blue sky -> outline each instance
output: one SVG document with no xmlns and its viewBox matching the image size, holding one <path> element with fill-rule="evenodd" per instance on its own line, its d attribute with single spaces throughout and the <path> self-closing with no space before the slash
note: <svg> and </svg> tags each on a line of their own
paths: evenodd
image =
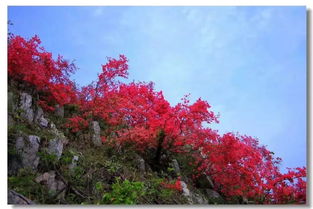
<svg viewBox="0 0 313 209">
<path fill-rule="evenodd" d="M 55 54 L 62 54 L 66 59 L 74 60 L 79 69 L 73 77 L 80 85 L 85 85 L 96 79 L 100 66 L 106 62 L 106 57 L 116 57 L 120 54 L 125 54 L 130 61 L 129 81 L 154 81 L 156 90 L 162 90 L 167 100 L 174 106 L 186 94 L 190 93 L 192 102 L 199 97 L 209 102 L 215 112 L 220 114 L 220 124 L 211 125 L 222 133 L 233 131 L 259 138 L 260 143 L 265 145 L 278 156 L 283 158 L 282 168 L 304 166 L 306 163 L 306 7 L 283 7 L 8 7 L 8 18 L 15 24 L 9 29 L 14 33 L 29 38 L 36 34 L 41 38 L 44 47 Z"/>
</svg>

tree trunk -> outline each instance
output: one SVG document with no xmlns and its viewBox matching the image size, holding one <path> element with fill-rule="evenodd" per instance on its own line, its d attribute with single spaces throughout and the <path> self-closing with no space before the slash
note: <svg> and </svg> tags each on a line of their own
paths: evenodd
<svg viewBox="0 0 313 209">
<path fill-rule="evenodd" d="M 160 162 L 161 156 L 163 149 L 162 151 L 162 146 L 165 136 L 165 134 L 163 130 L 161 130 L 158 135 L 158 146 L 156 151 L 155 160 L 154 158 L 155 167 L 158 169 L 160 166 Z"/>
</svg>

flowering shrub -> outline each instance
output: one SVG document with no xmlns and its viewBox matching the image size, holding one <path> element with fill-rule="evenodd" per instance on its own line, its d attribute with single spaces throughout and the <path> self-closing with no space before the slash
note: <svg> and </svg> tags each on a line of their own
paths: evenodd
<svg viewBox="0 0 313 209">
<path fill-rule="evenodd" d="M 44 109 L 52 111 L 55 104 L 63 105 L 70 104 L 77 106 L 81 114 L 70 117 L 66 125 L 73 133 L 87 128 L 90 120 L 99 120 L 106 123 L 106 136 L 101 136 L 102 142 L 109 142 L 118 147 L 129 144 L 134 150 L 150 155 L 154 154 L 153 161 L 158 169 L 162 153 L 183 154 L 191 159 L 190 165 L 193 169 L 193 178 L 197 178 L 202 175 L 209 175 L 214 182 L 215 189 L 228 198 L 237 197 L 244 197 L 259 203 L 277 204 L 288 203 L 306 203 L 306 168 L 291 169 L 285 174 L 280 173 L 278 166 L 281 160 L 280 158 L 274 158 L 273 153 L 259 144 L 258 140 L 251 137 L 232 133 L 221 134 L 207 126 L 214 122 L 218 123 L 218 117 L 210 109 L 208 102 L 199 99 L 191 105 L 188 96 L 182 97 L 182 102 L 172 107 L 164 97 L 162 91 L 158 92 L 154 90 L 153 83 L 133 82 L 127 84 L 120 82 L 119 78 L 128 78 L 128 69 L 127 58 L 121 54 L 118 59 L 108 58 L 108 63 L 102 66 L 102 72 L 98 75 L 98 79 L 87 86 L 77 89 L 75 83 L 69 79 L 69 75 L 76 68 L 59 56 L 56 60 L 52 59 L 52 55 L 39 46 L 40 39 L 36 36 L 28 41 L 19 36 L 10 36 L 8 47 L 8 78 L 28 85 L 39 93 L 40 98 L 38 102 Z M 164 187 L 181 191 L 181 183 L 179 178 L 174 184 L 163 183 Z"/>
<path fill-rule="evenodd" d="M 171 183 L 161 182 L 161 184 L 164 188 L 174 190 L 181 192 L 182 191 L 182 187 L 180 179 L 180 177 L 178 177 L 178 179 L 173 183 Z"/>
<path fill-rule="evenodd" d="M 39 46 L 41 42 L 39 38 L 36 36 L 27 41 L 21 37 L 12 35 L 9 39 L 8 46 L 8 72 L 9 78 L 27 84 L 39 92 L 42 99 L 41 103 L 46 110 L 52 110 L 53 104 L 57 104 L 62 105 L 71 103 L 75 103 L 76 97 L 77 97 L 74 83 L 69 79 L 69 75 L 75 71 L 75 66 L 65 61 L 60 55 L 55 61 L 52 57 L 52 54 L 44 50 L 44 48 Z"/>
<path fill-rule="evenodd" d="M 79 116 L 75 116 L 71 118 L 68 118 L 68 122 L 64 125 L 67 127 L 71 129 L 71 131 L 75 133 L 88 127 L 88 120 L 86 120 L 83 118 Z"/>
</svg>

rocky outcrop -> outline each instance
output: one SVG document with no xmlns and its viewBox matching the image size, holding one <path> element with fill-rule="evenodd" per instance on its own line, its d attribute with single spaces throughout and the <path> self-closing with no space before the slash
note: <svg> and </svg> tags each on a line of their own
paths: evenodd
<svg viewBox="0 0 313 209">
<path fill-rule="evenodd" d="M 57 156 L 57 159 L 60 159 L 61 155 L 62 155 L 64 146 L 69 142 L 62 132 L 57 129 L 54 123 L 50 123 L 50 132 L 56 137 L 49 141 L 48 149 L 48 153 L 51 154 L 53 154 Z"/>
<path fill-rule="evenodd" d="M 199 192 L 194 191 L 191 196 L 193 201 L 193 204 L 208 204 L 208 201 L 204 195 Z"/>
<path fill-rule="evenodd" d="M 141 173 L 143 174 L 146 173 L 148 166 L 145 161 L 140 155 L 136 154 L 133 157 L 134 161 L 134 165 L 140 172 Z"/>
<path fill-rule="evenodd" d="M 16 192 L 12 190 L 9 190 L 8 193 L 8 204 L 19 205 L 28 205 L 35 204 L 35 203 L 24 196 L 23 195 Z"/>
<path fill-rule="evenodd" d="M 22 167 L 26 168 L 26 167 L 36 170 L 39 163 L 39 158 L 37 155 L 37 153 L 39 149 L 40 143 L 40 139 L 38 136 L 30 135 L 26 137 L 21 136 L 16 139 L 16 149 L 21 158 Z"/>
<path fill-rule="evenodd" d="M 214 190 L 210 189 L 205 189 L 205 193 L 207 197 L 208 198 L 210 203 L 223 203 L 223 201 L 224 201 L 222 197 L 219 193 Z"/>
<path fill-rule="evenodd" d="M 181 181 L 182 190 L 183 194 L 183 196 L 185 196 L 188 202 L 188 204 L 193 204 L 192 197 L 190 191 L 187 186 L 187 184 L 183 181 Z"/>
<path fill-rule="evenodd" d="M 39 125 L 44 128 L 47 128 L 48 126 L 49 121 L 44 117 L 44 113 L 41 107 L 37 107 L 36 114 L 35 112 L 34 122 L 35 122 Z"/>
<path fill-rule="evenodd" d="M 193 188 L 195 189 L 191 191 L 188 187 L 186 183 L 183 181 L 181 181 L 182 191 L 183 195 L 187 200 L 188 204 L 208 204 L 209 202 L 206 196 L 202 194 L 200 190 Z"/>
<path fill-rule="evenodd" d="M 21 116 L 26 119 L 28 120 L 28 122 L 32 123 L 34 118 L 34 112 L 32 108 L 32 96 L 24 92 L 20 94 L 20 106 L 19 106 L 22 111 Z"/>
<path fill-rule="evenodd" d="M 51 122 L 52 123 L 49 123 L 50 132 L 57 138 L 59 139 L 63 139 L 63 140 L 66 144 L 67 139 L 66 141 L 66 138 L 62 132 L 57 129 L 55 124 Z"/>
<path fill-rule="evenodd" d="M 57 159 L 60 159 L 61 156 L 63 151 L 63 143 L 64 145 L 63 139 L 62 139 L 57 138 L 53 139 L 49 141 L 48 152 L 49 154 L 53 154 L 56 155 Z"/>
<path fill-rule="evenodd" d="M 61 180 L 57 180 L 56 177 L 55 171 L 48 171 L 50 172 L 46 172 L 43 174 L 38 176 L 35 180 L 38 183 L 45 185 L 50 192 L 55 193 L 61 192 L 61 191 L 65 189 L 66 185 Z"/>
<path fill-rule="evenodd" d="M 181 171 L 177 160 L 175 159 L 173 159 L 172 162 L 172 166 L 176 174 L 176 175 L 180 175 Z"/>
<path fill-rule="evenodd" d="M 90 125 L 90 134 L 92 141 L 93 144 L 97 146 L 101 146 L 102 144 L 100 134 L 101 129 L 100 128 L 98 121 L 92 121 Z"/>
<path fill-rule="evenodd" d="M 142 158 L 138 160 L 138 166 L 139 170 L 141 173 L 145 173 L 146 171 L 145 167 L 145 163 L 144 158 L 143 160 Z"/>
</svg>

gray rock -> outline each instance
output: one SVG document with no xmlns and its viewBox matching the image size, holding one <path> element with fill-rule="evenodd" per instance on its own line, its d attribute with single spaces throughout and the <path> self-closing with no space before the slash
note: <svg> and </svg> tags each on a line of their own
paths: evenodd
<svg viewBox="0 0 313 209">
<path fill-rule="evenodd" d="M 38 106 L 36 110 L 34 118 L 35 122 L 39 121 L 40 118 L 43 117 L 44 113 L 41 107 Z"/>
<path fill-rule="evenodd" d="M 38 183 L 44 184 L 48 189 L 50 192 L 54 192 L 55 193 L 60 191 L 64 189 L 66 185 L 61 181 L 56 179 L 56 176 L 55 171 L 48 171 L 50 172 L 46 172 L 43 174 L 38 176 L 35 180 Z"/>
<path fill-rule="evenodd" d="M 58 103 L 55 107 L 55 115 L 56 115 L 63 118 L 64 116 L 64 106 L 60 106 Z"/>
<path fill-rule="evenodd" d="M 192 199 L 195 205 L 196 204 L 208 204 L 208 200 L 203 196 L 199 193 L 193 192 L 192 195 Z"/>
<path fill-rule="evenodd" d="M 39 125 L 42 127 L 48 127 L 48 125 L 49 121 L 43 117 L 40 119 Z"/>
<path fill-rule="evenodd" d="M 215 203 L 222 203 L 224 201 L 222 197 L 219 193 L 214 190 L 210 189 L 205 189 L 205 194 L 206 192 L 207 198 L 208 198 L 210 202 Z"/>
<path fill-rule="evenodd" d="M 73 156 L 71 164 L 69 165 L 69 169 L 72 170 L 77 166 L 77 163 L 79 159 L 79 157 L 75 155 L 76 156 Z"/>
<path fill-rule="evenodd" d="M 26 167 L 36 170 L 39 162 L 39 158 L 37 155 L 37 151 L 38 153 L 40 143 L 40 139 L 38 136 L 30 135 L 27 137 L 18 137 L 16 140 L 16 149 L 18 153 L 19 153 L 21 157 L 22 165 L 25 169 Z"/>
<path fill-rule="evenodd" d="M 213 182 L 209 176 L 203 174 L 203 175 L 200 176 L 197 180 L 197 187 L 200 188 L 209 188 L 213 189 L 214 187 L 214 186 Z"/>
<path fill-rule="evenodd" d="M 142 174 L 146 172 L 147 167 L 146 166 L 145 160 L 139 155 L 137 154 L 134 155 L 134 160 L 136 168 L 138 168 L 138 169 Z"/>
<path fill-rule="evenodd" d="M 145 167 L 145 163 L 144 159 L 140 158 L 142 159 L 139 159 L 138 164 L 139 162 L 138 168 L 139 166 L 139 170 L 141 173 L 145 173 L 146 171 Z"/>
<path fill-rule="evenodd" d="M 179 175 L 181 174 L 180 168 L 177 160 L 175 159 L 172 160 L 172 165 L 176 174 Z"/>
<path fill-rule="evenodd" d="M 92 121 L 90 127 L 90 133 L 93 144 L 97 146 L 101 146 L 102 144 L 101 138 L 100 136 L 100 132 L 101 130 L 98 122 L 96 121 Z"/>
<path fill-rule="evenodd" d="M 55 138 L 62 140 L 64 146 L 65 145 L 69 142 L 68 141 L 67 139 L 64 135 L 63 132 L 59 131 L 56 127 L 54 123 L 50 122 L 49 124 L 50 132 L 51 133 L 55 136 Z"/>
<path fill-rule="evenodd" d="M 63 140 L 61 139 L 56 138 L 49 141 L 48 153 L 50 154 L 53 154 L 57 156 L 57 159 L 60 159 L 61 156 L 63 151 Z"/>
<path fill-rule="evenodd" d="M 183 181 L 181 181 L 182 190 L 183 194 L 183 196 L 185 196 L 188 202 L 188 204 L 193 204 L 192 196 L 190 191 L 187 186 L 187 184 Z"/>
<path fill-rule="evenodd" d="M 32 96 L 26 93 L 21 93 L 20 98 L 20 109 L 24 111 L 21 114 L 21 116 L 28 120 L 31 124 L 33 122 L 34 116 L 34 112 L 32 108 Z"/>
<path fill-rule="evenodd" d="M 49 121 L 44 117 L 44 113 L 42 109 L 43 108 L 38 107 L 35 114 L 34 121 L 42 127 L 47 128 L 48 126 Z"/>
<path fill-rule="evenodd" d="M 19 205 L 26 205 L 35 204 L 35 203 L 24 196 L 23 195 L 16 192 L 12 190 L 9 190 L 8 193 L 8 204 Z"/>
</svg>

